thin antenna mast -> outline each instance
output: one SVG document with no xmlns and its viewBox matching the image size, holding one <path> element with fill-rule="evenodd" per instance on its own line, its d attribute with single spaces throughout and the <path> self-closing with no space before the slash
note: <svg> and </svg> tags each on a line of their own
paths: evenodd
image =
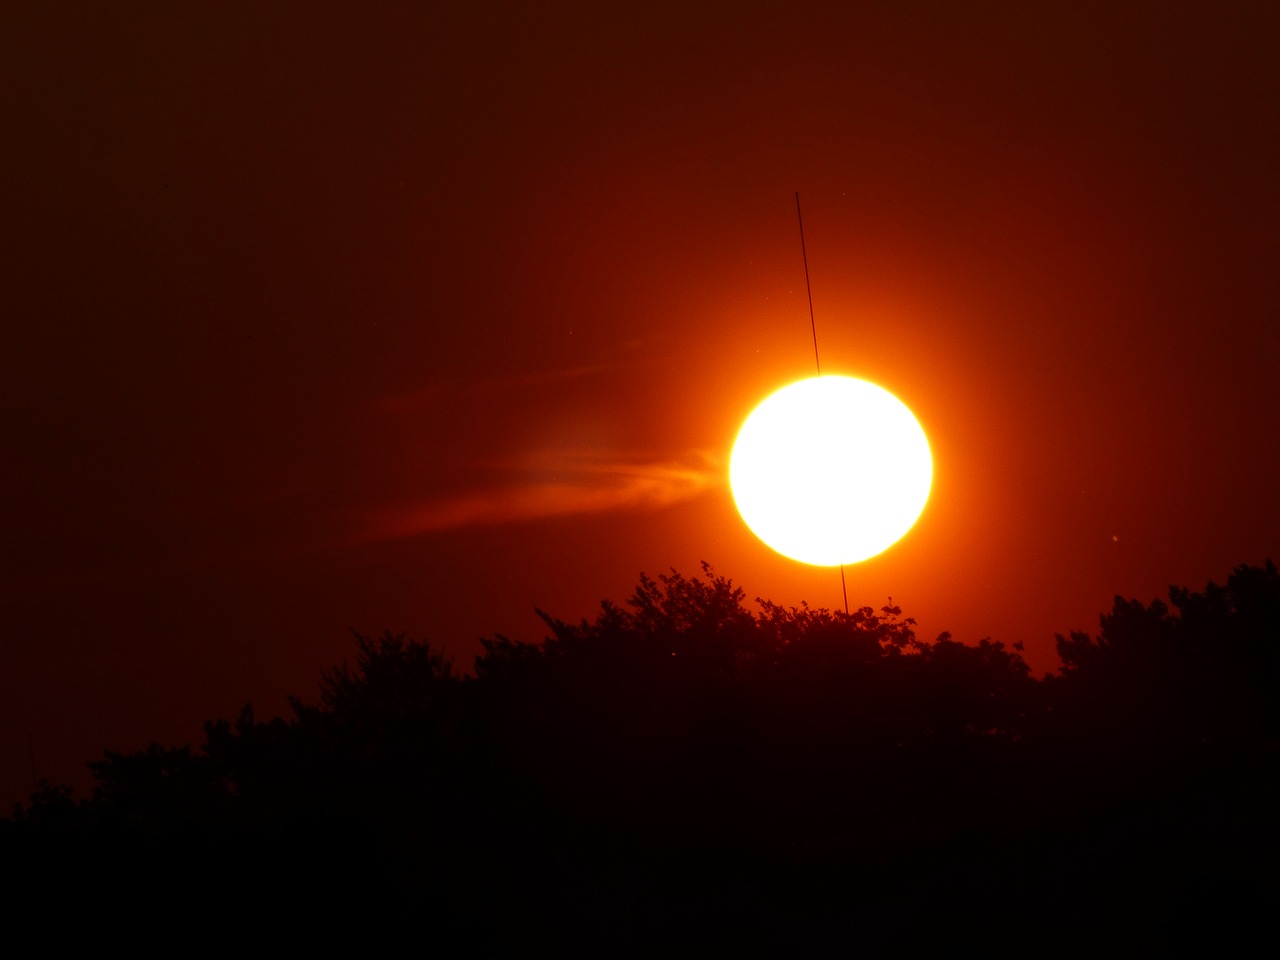
<svg viewBox="0 0 1280 960">
<path fill-rule="evenodd" d="M 808 264 L 800 202 L 800 196 L 797 190 L 795 195 L 797 216 L 799 226 L 809 309 L 814 349 L 816 374 L 821 377 L 821 371 L 816 333 L 816 324 L 814 313 Z M 849 612 L 846 581 L 843 561 L 840 565 L 842 591 L 846 616 Z"/>
<path fill-rule="evenodd" d="M 821 372 L 816 334 L 816 325 L 813 306 L 803 224 L 800 205 L 800 196 L 797 190 L 795 195 L 796 199 L 797 218 L 799 226 L 808 301 L 815 357 L 815 364 L 817 375 L 821 377 Z"/>
</svg>

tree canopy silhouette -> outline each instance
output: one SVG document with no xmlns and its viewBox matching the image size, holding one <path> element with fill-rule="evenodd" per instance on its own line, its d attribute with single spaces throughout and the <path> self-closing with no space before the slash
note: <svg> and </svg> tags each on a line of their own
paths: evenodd
<svg viewBox="0 0 1280 960">
<path fill-rule="evenodd" d="M 55 890 L 106 911 L 199 900 L 219 916 L 306 917 L 333 933 L 334 917 L 383 916 L 380 929 L 433 927 L 438 944 L 479 951 L 545 945 L 564 950 L 649 953 L 676 938 L 691 951 L 700 943 L 823 955 L 855 943 L 868 955 L 973 942 L 1028 942 L 1068 919 L 1054 912 L 1068 899 L 1075 905 L 1063 944 L 1082 944 L 1117 924 L 1173 945 L 1207 934 L 1182 905 L 1191 899 L 1232 915 L 1276 906 L 1276 886 L 1255 867 L 1280 850 L 1274 830 L 1280 581 L 1272 564 L 1235 569 L 1224 587 L 1170 588 L 1170 604 L 1117 599 L 1096 634 L 1059 636 L 1060 674 L 1036 680 L 1015 645 L 922 638 L 894 603 L 844 612 L 747 601 L 743 590 L 705 566 L 701 576 L 642 576 L 632 596 L 574 624 L 543 614 L 548 634 L 538 643 L 486 638 L 469 674 L 459 674 L 435 646 L 399 635 L 355 636 L 356 659 L 321 673 L 318 702 L 290 698 L 292 717 L 261 720 L 247 706 L 236 719 L 207 722 L 204 744 L 109 754 L 90 764 L 97 786 L 85 800 L 46 783 L 0 827 L 0 847 L 34 890 Z M 113 879 L 75 888 L 67 876 L 110 862 Z M 1231 889 L 1230 904 L 1204 890 Z"/>
<path fill-rule="evenodd" d="M 1234 741 L 1276 737 L 1280 696 L 1280 573 L 1270 560 L 1262 567 L 1240 566 L 1231 573 L 1224 587 L 1210 582 L 1202 592 L 1171 586 L 1168 604 L 1158 599 L 1145 603 L 1116 596 L 1112 610 L 1101 617 L 1101 631 L 1096 637 L 1077 631 L 1057 638 L 1057 649 L 1062 662 L 1061 706 L 1083 722 L 1108 725 L 1118 734 L 1133 734 L 1185 742 Z"/>
</svg>

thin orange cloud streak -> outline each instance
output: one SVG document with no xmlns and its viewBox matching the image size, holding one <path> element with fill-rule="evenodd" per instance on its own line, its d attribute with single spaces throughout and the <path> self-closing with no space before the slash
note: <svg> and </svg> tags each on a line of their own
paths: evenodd
<svg viewBox="0 0 1280 960">
<path fill-rule="evenodd" d="M 378 405 L 387 411 L 398 411 L 411 409 L 433 403 L 448 395 L 485 393 L 535 388 L 614 372 L 625 364 L 625 360 L 609 360 L 601 362 L 522 374 L 490 377 L 475 381 L 443 381 L 410 393 L 384 398 Z M 639 341 L 630 341 L 624 346 L 632 350 Z"/>
<path fill-rule="evenodd" d="M 723 471 L 706 453 L 692 453 L 679 460 L 654 461 L 639 459 L 605 458 L 590 455 L 542 453 L 533 458 L 510 466 L 527 474 L 523 478 L 497 484 L 486 489 L 392 508 L 369 526 L 366 540 L 384 540 L 477 526 L 494 525 L 624 509 L 657 509 L 690 499 L 724 482 Z"/>
</svg>

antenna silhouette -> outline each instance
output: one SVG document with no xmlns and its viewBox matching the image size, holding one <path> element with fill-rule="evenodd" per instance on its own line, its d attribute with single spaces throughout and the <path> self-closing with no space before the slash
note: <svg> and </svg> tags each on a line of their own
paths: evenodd
<svg viewBox="0 0 1280 960">
<path fill-rule="evenodd" d="M 798 190 L 795 194 L 797 217 L 799 227 L 805 276 L 812 335 L 814 347 L 815 365 L 817 376 L 821 377 L 821 371 L 816 330 L 809 271 L 807 261 L 807 253 L 804 235 L 803 221 L 801 213 L 800 196 Z M 846 580 L 843 561 L 840 568 L 842 591 L 846 615 L 849 614 Z"/>
<path fill-rule="evenodd" d="M 804 233 L 800 204 L 800 198 L 798 190 L 795 195 L 796 199 L 797 218 L 799 226 L 807 294 L 814 348 L 816 374 L 821 377 L 821 372 L 816 333 L 816 324 L 814 313 Z"/>
</svg>

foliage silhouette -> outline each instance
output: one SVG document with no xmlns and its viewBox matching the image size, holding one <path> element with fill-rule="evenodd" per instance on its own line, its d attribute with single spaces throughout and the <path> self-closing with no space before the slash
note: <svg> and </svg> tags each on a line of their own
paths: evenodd
<svg viewBox="0 0 1280 960">
<path fill-rule="evenodd" d="M 464 676 L 434 647 L 388 633 L 376 640 L 356 635 L 356 660 L 321 673 L 318 703 L 291 698 L 292 718 L 258 719 L 252 710 L 207 724 L 201 748 L 152 746 L 91 763 L 97 787 L 84 801 L 46 783 L 0 827 L 0 848 L 26 880 L 25 894 L 57 889 L 71 907 L 114 915 L 142 902 L 172 909 L 197 901 L 223 932 L 266 923 L 367 941 L 429 931 L 433 946 L 462 953 L 525 950 L 646 955 L 723 949 L 807 955 L 941 951 L 1069 953 L 1104 936 L 1147 952 L 1223 942 L 1214 925 L 1227 915 L 1238 933 L 1278 902 L 1264 867 L 1280 849 L 1274 829 L 1280 582 L 1273 564 L 1235 569 L 1224 587 L 1170 588 L 1170 604 L 1117 599 L 1095 635 L 1059 636 L 1060 674 L 1037 681 L 1016 646 L 921 639 L 896 605 L 842 612 L 756 601 L 705 565 L 701 577 L 643 576 L 625 604 L 604 603 L 594 619 L 570 623 L 542 614 L 548 633 L 540 644 L 491 637 Z"/>
<path fill-rule="evenodd" d="M 1157 599 L 1147 604 L 1117 596 L 1111 612 L 1100 617 L 1101 631 L 1095 638 L 1080 632 L 1057 636 L 1063 683 L 1054 685 L 1059 707 L 1079 722 L 1107 725 L 1120 735 L 1186 744 L 1273 738 L 1277 732 L 1277 698 L 1280 694 L 1280 574 L 1270 560 L 1262 567 L 1240 566 L 1231 573 L 1224 587 L 1210 582 L 1202 593 L 1176 586 L 1169 589 L 1170 606 Z"/>
</svg>

